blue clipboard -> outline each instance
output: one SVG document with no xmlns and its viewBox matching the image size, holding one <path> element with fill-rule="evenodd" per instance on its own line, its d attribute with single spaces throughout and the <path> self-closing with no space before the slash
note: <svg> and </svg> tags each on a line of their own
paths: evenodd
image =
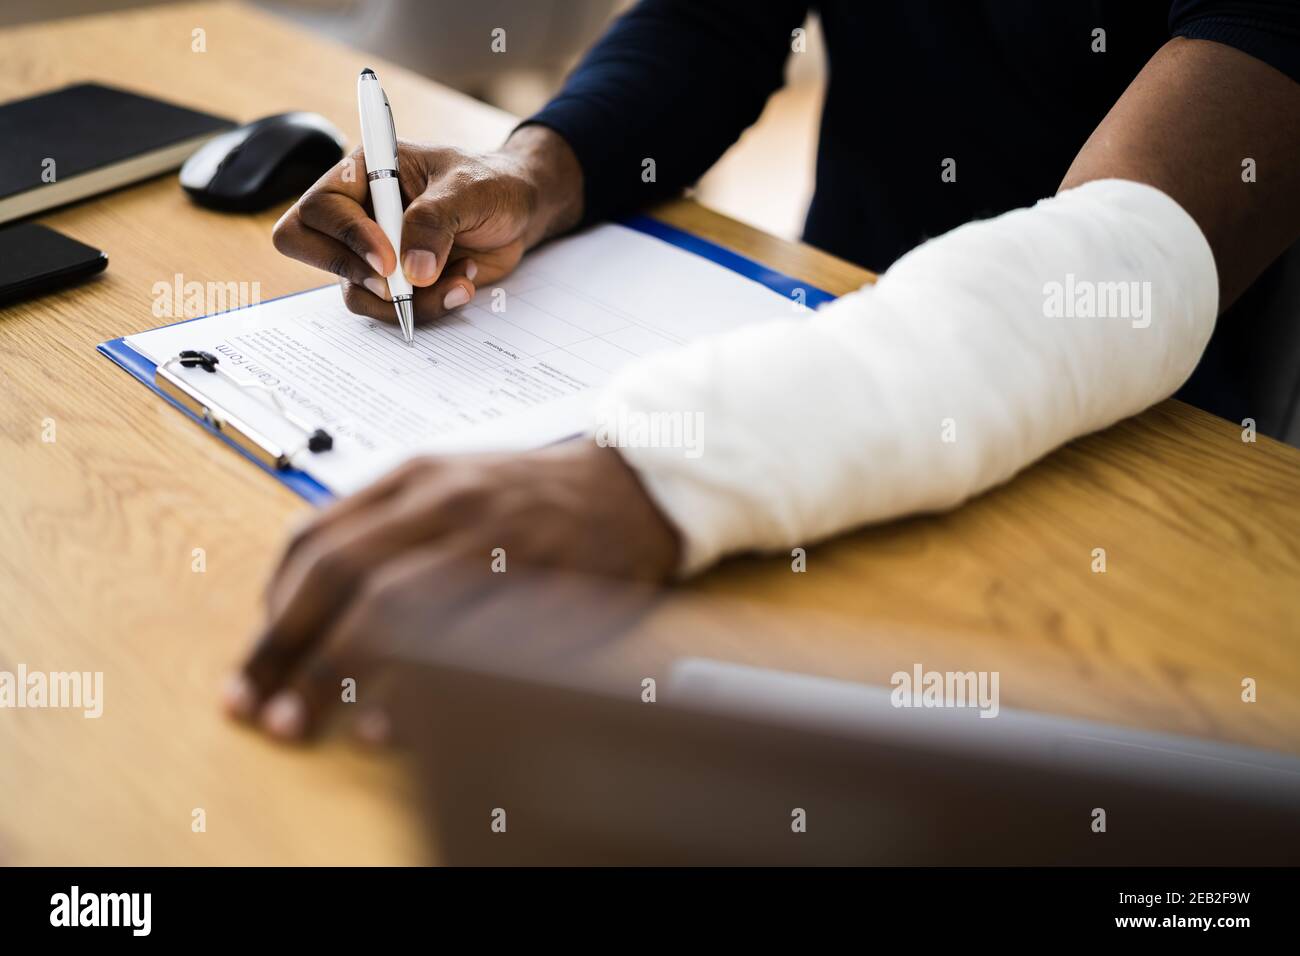
<svg viewBox="0 0 1300 956">
<path fill-rule="evenodd" d="M 803 304 L 812 310 L 832 300 L 834 296 L 691 233 L 643 215 L 622 220 L 620 224 L 712 261 L 789 298 L 802 294 Z M 123 337 L 99 344 L 98 350 L 168 403 L 313 505 L 323 505 L 334 499 L 334 494 L 305 471 L 293 468 L 276 468 L 267 464 L 160 389 L 155 383 L 157 367 L 153 362 L 129 346 Z M 303 293 L 299 292 L 276 298 L 287 298 Z"/>
</svg>

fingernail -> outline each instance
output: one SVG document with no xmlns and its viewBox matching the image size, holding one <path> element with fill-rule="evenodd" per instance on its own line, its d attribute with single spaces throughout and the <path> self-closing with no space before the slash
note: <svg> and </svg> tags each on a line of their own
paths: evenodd
<svg viewBox="0 0 1300 956">
<path fill-rule="evenodd" d="M 374 277 L 369 277 L 363 280 L 363 285 L 371 292 L 377 296 L 385 300 L 389 300 L 389 292 L 387 285 L 384 281 Z"/>
<path fill-rule="evenodd" d="M 477 263 L 470 259 L 466 264 L 465 271 L 467 278 L 473 281 L 478 273 Z"/>
<path fill-rule="evenodd" d="M 436 272 L 437 262 L 436 256 L 430 252 L 422 250 L 413 250 L 406 253 L 403 258 L 403 269 L 407 279 L 413 282 L 427 282 L 433 279 Z"/>
<path fill-rule="evenodd" d="M 301 735 L 305 727 L 305 708 L 301 695 L 293 691 L 285 691 L 276 695 L 265 708 L 262 717 L 262 723 L 266 730 L 276 737 L 285 738 L 295 738 Z"/>
<path fill-rule="evenodd" d="M 372 252 L 367 254 L 365 258 L 368 263 L 374 271 L 380 275 L 386 275 L 383 266 L 382 258 L 377 254 Z"/>
<path fill-rule="evenodd" d="M 241 673 L 231 676 L 226 682 L 222 695 L 224 704 L 228 713 L 233 717 L 246 719 L 252 715 L 255 701 L 255 695 L 251 684 Z"/>
<path fill-rule="evenodd" d="M 444 300 L 444 307 L 450 310 L 463 305 L 470 301 L 470 294 L 463 285 L 457 285 L 447 294 Z"/>
</svg>

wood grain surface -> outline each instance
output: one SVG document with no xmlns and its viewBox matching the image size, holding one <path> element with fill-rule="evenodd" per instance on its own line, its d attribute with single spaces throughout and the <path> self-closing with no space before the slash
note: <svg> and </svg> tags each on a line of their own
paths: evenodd
<svg viewBox="0 0 1300 956">
<path fill-rule="evenodd" d="M 283 749 L 229 724 L 218 714 L 217 688 L 259 624 L 261 587 L 290 527 L 310 512 L 293 494 L 176 413 L 94 351 L 100 341 L 163 324 L 151 309 L 158 281 L 257 281 L 264 299 L 320 284 L 323 276 L 274 253 L 269 232 L 281 209 L 251 217 L 200 211 L 167 176 L 47 215 L 40 220 L 110 254 L 108 272 L 84 286 L 0 311 L 0 669 L 103 671 L 106 711 L 98 721 L 57 710 L 0 710 L 0 861 L 26 864 L 399 863 L 431 859 L 417 833 L 410 784 L 398 763 L 333 741 L 311 749 Z M 807 573 L 792 574 L 789 559 L 737 561 L 684 588 L 632 637 L 629 653 L 653 670 L 679 654 L 714 656 L 882 683 L 897 669 L 987 669 L 1001 672 L 1002 704 L 1300 752 L 1300 453 L 1266 439 L 1243 444 L 1238 427 L 1172 401 L 1108 431 L 1074 443 L 958 512 L 866 530 L 809 552 Z M 320 111 L 357 139 L 353 78 L 364 64 L 380 68 L 404 136 L 490 149 L 513 127 L 511 116 L 238 4 L 165 6 L 0 31 L 0 99 L 25 96 L 78 80 L 109 82 L 243 120 L 292 108 Z M 869 274 L 815 250 L 765 236 L 686 200 L 660 210 L 660 216 L 837 294 L 860 286 Z M 1258 703 L 1240 700 L 1245 677 L 1258 681 Z M 1092 550 L 1106 548 L 1107 573 L 1092 573 Z M 206 30 L 206 53 L 191 52 L 193 30 Z M 195 807 L 206 812 L 207 832 L 190 831 Z M 206 572 L 192 572 L 193 549 L 205 550 Z"/>
</svg>

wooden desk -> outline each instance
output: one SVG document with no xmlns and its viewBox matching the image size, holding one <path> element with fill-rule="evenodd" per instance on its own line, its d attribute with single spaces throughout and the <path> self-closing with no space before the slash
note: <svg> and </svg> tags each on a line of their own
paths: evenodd
<svg viewBox="0 0 1300 956">
<path fill-rule="evenodd" d="M 95 352 L 97 342 L 160 324 L 150 312 L 155 281 L 259 281 L 265 298 L 320 284 L 321 275 L 274 253 L 269 232 L 280 210 L 253 217 L 222 216 L 192 207 L 170 176 L 44 217 L 44 222 L 110 253 L 110 270 L 91 285 L 0 311 L 0 669 L 104 671 L 106 705 L 99 721 L 60 711 L 0 710 L 0 860 L 16 864 L 371 863 L 424 861 L 403 776 L 393 763 L 334 742 L 312 750 L 281 749 L 229 724 L 218 714 L 216 690 L 260 621 L 259 592 L 288 528 L 309 510 L 292 494 L 203 433 Z M 910 520 L 860 533 L 811 553 L 806 574 L 792 574 L 787 560 L 735 562 L 692 586 L 635 645 L 649 663 L 691 652 L 883 683 L 899 668 L 1000 670 L 1002 703 L 1300 752 L 1300 453 L 1267 440 L 1243 445 L 1238 428 L 1171 401 L 1138 418 L 1060 451 L 1010 484 L 952 515 Z M 510 116 L 241 6 L 196 3 L 27 27 L 0 32 L 0 100 L 90 77 L 243 119 L 292 108 L 320 111 L 357 139 L 352 78 L 366 62 L 380 67 L 406 134 L 480 149 L 496 145 L 513 124 Z M 834 292 L 850 291 L 868 275 L 813 249 L 781 242 L 683 201 L 663 211 L 664 217 Z M 1243 677 L 1259 681 L 1259 703 L 1240 702 Z M 1089 571 L 1095 547 L 1107 550 L 1107 574 Z M 192 548 L 206 549 L 207 573 L 191 572 Z M 207 833 L 191 833 L 191 810 L 206 810 Z M 190 52 L 193 29 L 206 30 L 207 52 Z M 55 422 L 56 442 L 42 442 L 44 420 Z"/>
</svg>

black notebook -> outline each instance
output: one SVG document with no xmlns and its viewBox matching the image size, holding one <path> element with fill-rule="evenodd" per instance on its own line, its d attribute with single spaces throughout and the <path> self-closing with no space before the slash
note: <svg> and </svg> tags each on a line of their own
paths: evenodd
<svg viewBox="0 0 1300 956">
<path fill-rule="evenodd" d="M 188 156 L 208 139 L 235 126 L 230 120 L 116 89 L 88 82 L 34 97 L 0 104 L 0 223 L 27 216 L 178 168 Z"/>
</svg>

